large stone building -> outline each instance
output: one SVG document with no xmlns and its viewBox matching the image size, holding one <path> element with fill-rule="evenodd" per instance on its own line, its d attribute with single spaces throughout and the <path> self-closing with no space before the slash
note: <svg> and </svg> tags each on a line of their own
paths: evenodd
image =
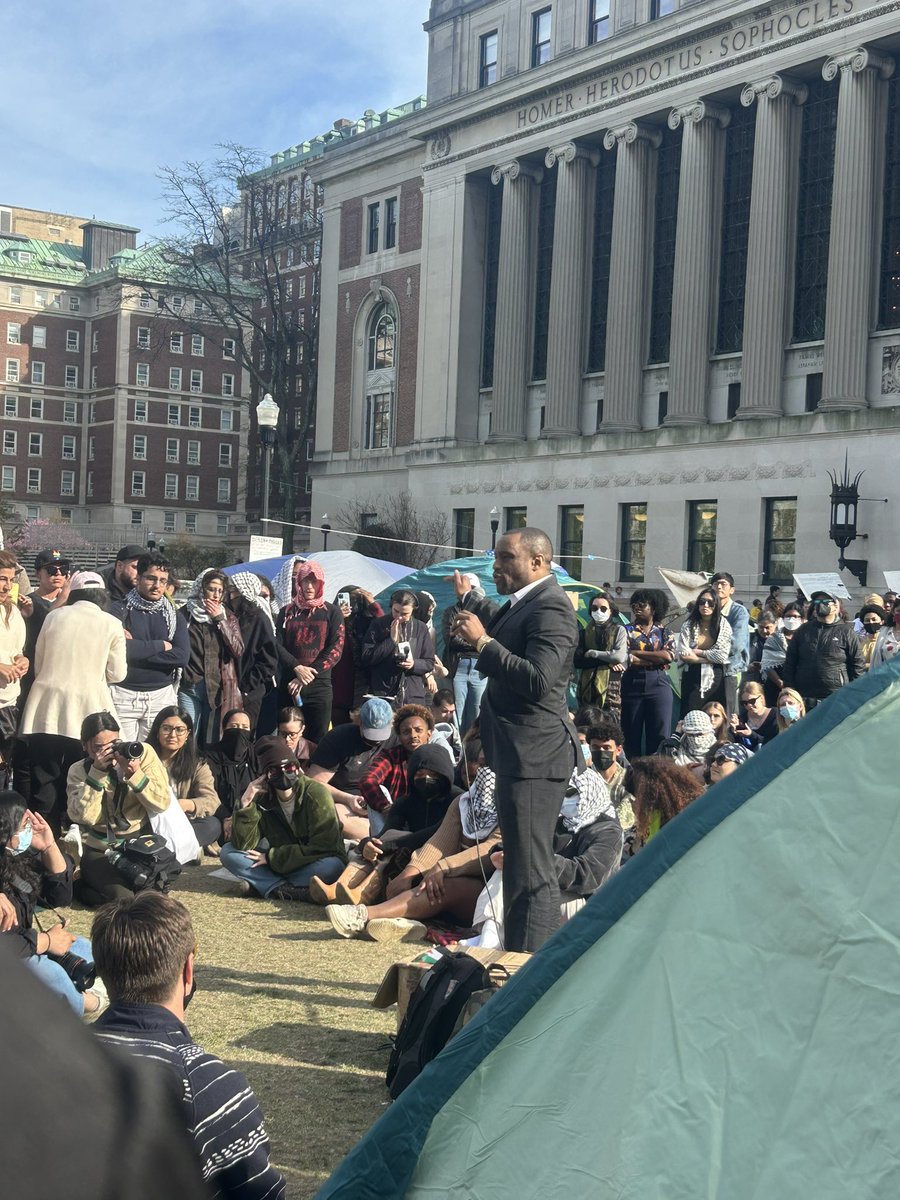
<svg viewBox="0 0 900 1200">
<path fill-rule="evenodd" d="M 491 516 L 504 528 L 527 522 L 550 530 L 565 564 L 588 579 L 659 582 L 655 566 L 732 569 L 743 594 L 801 571 L 834 569 L 837 553 L 829 538 L 829 468 L 865 471 L 862 494 L 892 502 L 860 506 L 860 541 L 848 553 L 869 560 L 869 583 L 882 584 L 881 570 L 900 568 L 895 479 L 900 452 L 900 155 L 900 5 L 889 0 L 680 0 L 433 0 L 429 22 L 428 109 L 336 148 L 310 169 L 326 189 L 314 512 L 340 510 L 341 501 L 409 488 L 418 502 L 446 508 L 458 546 L 489 547 Z"/>
<path fill-rule="evenodd" d="M 243 474 L 246 457 L 246 382 L 235 352 L 235 338 L 205 311 L 202 301 L 182 297 L 167 265 L 155 251 L 135 248 L 137 229 L 92 220 L 81 225 L 77 242 L 56 242 L 12 232 L 0 235 L 0 398 L 1 406 L 0 489 L 24 517 L 83 526 L 88 540 L 101 544 L 184 534 L 215 540 L 245 531 Z"/>
</svg>

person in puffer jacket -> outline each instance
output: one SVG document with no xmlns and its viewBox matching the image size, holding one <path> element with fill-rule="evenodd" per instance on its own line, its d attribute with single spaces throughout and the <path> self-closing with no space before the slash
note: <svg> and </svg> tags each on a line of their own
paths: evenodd
<svg viewBox="0 0 900 1200">
<path fill-rule="evenodd" d="M 866 672 L 865 658 L 861 642 L 851 624 L 839 620 L 839 605 L 836 598 L 824 591 L 817 591 L 812 595 L 813 615 L 794 635 L 789 642 L 782 672 L 783 685 L 793 688 L 803 697 L 807 710 Z"/>
</svg>

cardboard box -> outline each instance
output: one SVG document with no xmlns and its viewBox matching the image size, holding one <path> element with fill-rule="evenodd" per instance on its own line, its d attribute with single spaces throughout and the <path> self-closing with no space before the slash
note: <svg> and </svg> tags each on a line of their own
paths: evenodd
<svg viewBox="0 0 900 1200">
<path fill-rule="evenodd" d="M 397 1003 L 397 1028 L 404 1018 L 410 1000 L 422 977 L 434 964 L 436 957 L 434 951 L 430 950 L 420 954 L 414 961 L 394 963 L 388 970 L 370 1004 L 377 1008 L 387 1008 Z M 496 971 L 495 978 L 498 983 L 504 982 L 530 958 L 531 954 L 510 952 L 474 947 L 461 950 L 489 967 L 496 965 L 505 969 Z M 463 1024 L 489 999 L 493 989 L 474 994 L 464 1012 Z M 481 1002 L 467 1016 L 477 997 L 482 997 Z"/>
</svg>

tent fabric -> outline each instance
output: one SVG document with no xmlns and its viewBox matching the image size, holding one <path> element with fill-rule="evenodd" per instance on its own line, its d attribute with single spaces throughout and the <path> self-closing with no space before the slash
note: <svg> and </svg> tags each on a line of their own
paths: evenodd
<svg viewBox="0 0 900 1200">
<path fill-rule="evenodd" d="M 359 586 L 375 595 L 387 588 L 392 588 L 394 579 L 407 574 L 409 569 L 405 565 L 369 558 L 356 552 L 347 550 L 317 551 L 310 554 L 281 556 L 224 568 L 224 574 L 229 575 L 241 571 L 250 571 L 261 574 L 272 580 L 286 562 L 294 558 L 310 559 L 321 564 L 325 573 L 325 598 L 332 602 L 339 591 L 350 585 Z"/>
<path fill-rule="evenodd" d="M 682 1196 L 753 1200 L 811 1195 L 820 1200 L 900 1195 L 900 1160 L 894 1140 L 900 1105 L 900 1045 L 895 1035 L 900 976 L 900 909 L 896 902 L 896 863 L 900 854 L 895 730 L 900 719 L 900 662 L 848 685 L 686 809 L 596 894 L 457 1036 L 364 1137 L 318 1194 L 323 1200 L 412 1198 L 570 1195 L 651 1200 Z"/>
</svg>

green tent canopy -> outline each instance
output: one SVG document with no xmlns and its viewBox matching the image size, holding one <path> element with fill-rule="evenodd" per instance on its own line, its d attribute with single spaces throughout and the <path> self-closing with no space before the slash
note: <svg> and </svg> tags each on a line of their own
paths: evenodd
<svg viewBox="0 0 900 1200">
<path fill-rule="evenodd" d="M 897 864 L 900 860 L 900 663 L 878 669 L 837 693 L 672 821 L 569 922 L 450 1044 L 378 1121 L 319 1192 L 320 1200 L 433 1200 L 437 1197 L 595 1197 L 599 1200 L 797 1200 L 886 1200 L 900 1195 L 900 1037 L 900 911 Z"/>
</svg>

